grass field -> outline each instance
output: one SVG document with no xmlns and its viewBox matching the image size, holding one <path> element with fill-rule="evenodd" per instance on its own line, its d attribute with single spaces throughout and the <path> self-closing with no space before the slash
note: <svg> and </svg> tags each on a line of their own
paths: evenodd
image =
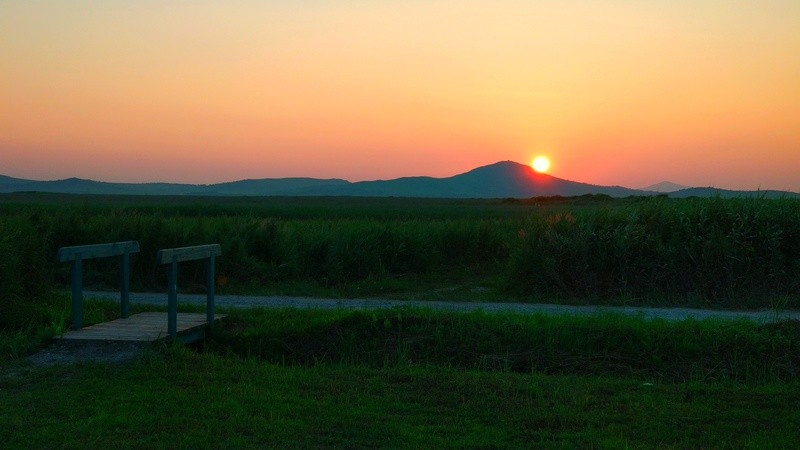
<svg viewBox="0 0 800 450">
<path fill-rule="evenodd" d="M 255 446 L 302 447 L 562 447 L 651 448 L 721 447 L 792 448 L 800 442 L 800 397 L 798 347 L 800 338 L 795 325 L 763 326 L 741 322 L 689 321 L 674 323 L 619 317 L 582 318 L 442 313 L 420 310 L 400 310 L 371 313 L 340 311 L 256 310 L 227 312 L 232 316 L 215 338 L 191 348 L 157 346 L 132 362 L 40 367 L 18 360 L 0 364 L 0 437 L 7 448 L 73 448 L 90 446 L 237 448 Z M 104 320 L 116 311 L 114 303 L 89 303 L 89 321 Z"/>
<path fill-rule="evenodd" d="M 4 448 L 167 447 L 407 447 L 796 448 L 800 443 L 800 326 L 794 321 L 765 325 L 738 321 L 646 321 L 637 317 L 604 316 L 583 318 L 449 313 L 407 309 L 373 312 L 274 310 L 228 311 L 230 318 L 214 337 L 190 349 L 159 344 L 139 358 L 122 364 L 94 363 L 37 367 L 23 358 L 69 327 L 68 266 L 54 261 L 59 246 L 136 239 L 143 249 L 133 260 L 133 289 L 164 290 L 167 274 L 154 262 L 157 249 L 214 242 L 222 244 L 217 290 L 222 293 L 273 293 L 342 296 L 376 295 L 417 299 L 549 301 L 579 303 L 789 308 L 800 306 L 800 202 L 788 200 L 652 199 L 595 197 L 484 201 L 384 199 L 236 199 L 101 197 L 18 194 L 0 196 L 0 436 Z M 84 282 L 90 286 L 116 288 L 116 263 L 89 261 Z M 103 322 L 118 315 L 118 304 L 87 301 L 85 323 Z M 204 268 L 188 264 L 181 274 L 183 292 L 202 290 Z"/>
<path fill-rule="evenodd" d="M 441 312 L 411 309 L 365 311 L 268 310 L 230 311 L 227 324 L 207 346 L 206 350 L 222 355 L 234 355 L 274 363 L 309 366 L 320 363 L 364 365 L 376 368 L 409 364 L 439 366 L 472 370 L 571 375 L 588 375 L 676 382 L 703 381 L 729 381 L 759 383 L 800 380 L 800 323 L 791 321 L 764 325 L 742 320 L 688 320 L 677 322 L 609 314 L 589 317 Z"/>
<path fill-rule="evenodd" d="M 445 447 L 542 448 L 586 447 L 608 448 L 794 448 L 799 441 L 800 387 L 796 382 L 753 386 L 725 383 L 654 383 L 613 378 L 486 372 L 440 367 L 405 366 L 381 368 L 347 365 L 290 366 L 174 350 L 123 366 L 91 364 L 28 372 L 22 380 L 4 375 L 0 383 L 0 436 L 6 448 L 83 448 L 89 447 L 148 448 L 343 447 L 441 448 Z"/>
</svg>

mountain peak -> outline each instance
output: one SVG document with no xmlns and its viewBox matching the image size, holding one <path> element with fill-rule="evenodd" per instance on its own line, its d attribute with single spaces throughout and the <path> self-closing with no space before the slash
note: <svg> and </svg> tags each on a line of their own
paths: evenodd
<svg viewBox="0 0 800 450">
<path fill-rule="evenodd" d="M 509 177 L 506 179 L 511 179 L 520 178 L 527 181 L 534 177 L 543 178 L 555 178 L 550 175 L 534 171 L 531 166 L 512 161 L 503 161 L 479 167 L 478 167 L 455 177 L 468 175 L 475 176 L 504 177 Z"/>
<path fill-rule="evenodd" d="M 533 170 L 530 166 L 526 165 L 510 160 L 506 160 L 478 167 L 469 171 L 470 172 L 492 170 L 524 170 L 528 169 Z"/>
</svg>

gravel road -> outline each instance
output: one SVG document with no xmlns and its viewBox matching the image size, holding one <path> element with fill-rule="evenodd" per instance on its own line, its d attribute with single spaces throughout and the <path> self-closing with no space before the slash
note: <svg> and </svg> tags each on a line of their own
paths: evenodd
<svg viewBox="0 0 800 450">
<path fill-rule="evenodd" d="M 710 318 L 735 319 L 747 319 L 762 323 L 768 323 L 789 320 L 800 320 L 800 311 L 782 310 L 737 311 L 682 308 L 624 307 L 606 306 L 578 306 L 547 304 L 480 302 L 414 301 L 379 299 L 337 299 L 273 296 L 254 296 L 216 295 L 215 306 L 220 309 L 231 308 L 243 309 L 250 308 L 344 309 L 367 310 L 401 308 L 405 307 L 466 312 L 480 310 L 490 313 L 509 312 L 526 314 L 579 315 L 620 314 L 638 316 L 648 319 L 659 318 L 676 321 L 691 318 L 699 320 Z M 166 306 L 167 300 L 167 293 L 130 293 L 131 304 L 146 304 Z M 206 301 L 205 295 L 179 294 L 178 304 L 195 304 L 204 305 Z M 110 292 L 85 291 L 84 298 L 117 300 L 120 293 Z"/>
</svg>

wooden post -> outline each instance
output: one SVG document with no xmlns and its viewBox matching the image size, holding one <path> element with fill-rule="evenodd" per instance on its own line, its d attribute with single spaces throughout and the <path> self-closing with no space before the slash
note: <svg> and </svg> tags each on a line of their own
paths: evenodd
<svg viewBox="0 0 800 450">
<path fill-rule="evenodd" d="M 82 302 L 82 261 L 81 254 L 77 253 L 72 263 L 71 272 L 72 304 L 72 330 L 78 330 L 82 328 L 83 319 Z"/>
<path fill-rule="evenodd" d="M 175 340 L 177 337 L 177 257 L 173 256 L 169 273 L 168 310 L 168 332 L 170 339 Z"/>
<path fill-rule="evenodd" d="M 207 321 L 210 330 L 213 330 L 214 323 L 215 283 L 215 255 L 211 252 L 207 264 Z"/>
<path fill-rule="evenodd" d="M 120 272 L 121 280 L 121 318 L 128 318 L 129 314 L 129 301 L 130 279 L 130 255 L 128 251 L 125 251 L 121 256 L 122 259 Z"/>
</svg>

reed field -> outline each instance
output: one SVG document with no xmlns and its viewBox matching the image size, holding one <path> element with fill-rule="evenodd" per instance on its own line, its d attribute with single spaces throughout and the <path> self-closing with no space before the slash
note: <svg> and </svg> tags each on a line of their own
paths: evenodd
<svg viewBox="0 0 800 450">
<path fill-rule="evenodd" d="M 221 243 L 223 255 L 218 261 L 217 289 L 219 293 L 310 295 L 341 297 L 373 296 L 462 299 L 507 299 L 520 301 L 739 308 L 797 308 L 800 304 L 800 201 L 761 199 L 669 199 L 664 197 L 616 199 L 600 196 L 514 200 L 449 200 L 330 198 L 256 198 L 98 197 L 40 194 L 17 194 L 0 196 L 0 287 L 5 303 L 38 298 L 49 288 L 66 288 L 70 265 L 57 263 L 55 253 L 62 246 L 129 240 L 139 240 L 142 250 L 133 259 L 132 285 L 135 290 L 162 291 L 166 283 L 166 271 L 155 263 L 158 249 L 210 243 Z M 85 285 L 113 290 L 119 282 L 115 264 L 100 260 L 86 262 Z M 202 289 L 204 267 L 188 264 L 179 277 L 184 290 Z"/>
</svg>

